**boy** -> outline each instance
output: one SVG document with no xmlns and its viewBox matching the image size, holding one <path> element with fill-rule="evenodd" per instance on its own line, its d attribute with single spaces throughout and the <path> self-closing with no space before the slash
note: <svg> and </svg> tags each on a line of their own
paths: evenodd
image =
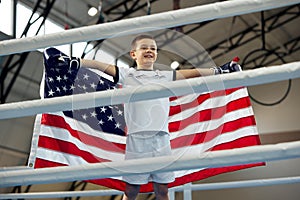
<svg viewBox="0 0 300 200">
<path fill-rule="evenodd" d="M 171 155 L 170 141 L 168 127 L 169 102 L 168 98 L 157 99 L 130 103 L 125 103 L 124 107 L 125 119 L 128 131 L 127 132 L 125 159 L 131 159 Z M 130 55 L 135 61 L 137 67 L 127 69 L 118 67 L 114 65 L 107 64 L 93 60 L 77 59 L 80 63 L 81 67 L 86 67 L 100 70 L 114 77 L 115 82 L 119 82 L 125 87 L 129 87 L 150 84 L 162 84 L 170 81 L 188 78 L 218 74 L 228 72 L 239 71 L 239 65 L 231 66 L 228 64 L 221 67 L 217 67 L 208 69 L 191 69 L 172 71 L 154 71 L 154 64 L 157 58 L 157 46 L 153 37 L 148 35 L 139 35 L 132 41 Z M 145 184 L 152 180 L 156 199 L 161 200 L 168 200 L 168 183 L 174 182 L 175 178 L 173 171 L 163 173 L 127 176 L 122 179 L 127 183 L 123 200 L 132 200 L 136 198 L 139 192 L 140 185 Z"/>
</svg>

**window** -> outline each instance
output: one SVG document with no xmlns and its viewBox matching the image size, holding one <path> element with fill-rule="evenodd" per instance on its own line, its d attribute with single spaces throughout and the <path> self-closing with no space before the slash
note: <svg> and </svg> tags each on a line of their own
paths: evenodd
<svg viewBox="0 0 300 200">
<path fill-rule="evenodd" d="M 5 20 L 1 20 L 0 27 L 0 31 L 8 35 L 12 35 L 13 27 L 13 0 L 5 0 L 0 3 L 0 12 L 3 19 L 5 18 Z M 16 38 L 20 38 L 29 20 L 32 13 L 32 9 L 18 2 L 17 4 L 16 27 Z M 41 28 L 38 35 L 42 35 L 64 31 L 64 27 L 56 23 L 49 19 L 46 19 L 45 24 Z M 74 43 L 72 48 L 72 56 L 81 57 L 87 42 L 80 42 L 78 43 Z M 32 24 L 30 28 L 25 36 L 28 37 L 35 36 L 41 23 L 43 19 L 41 17 L 39 20 Z M 101 52 L 100 60 L 104 62 L 112 63 L 116 60 L 113 56 L 106 52 L 105 53 Z M 71 53 L 70 49 L 70 44 L 65 45 L 55 46 L 55 47 L 63 52 L 69 56 Z M 123 61 L 118 60 L 118 65 L 124 66 L 128 66 Z M 35 14 L 33 17 L 32 21 L 37 19 L 39 15 Z M 91 46 L 88 46 L 88 50 L 92 48 Z M 40 51 L 44 51 L 41 48 Z M 105 58 L 105 60 L 102 59 Z M 97 59 L 98 55 L 96 58 Z"/>
<path fill-rule="evenodd" d="M 1 1 L 0 6 L 0 11 L 2 19 L 0 22 L 0 31 L 8 35 L 12 35 L 13 33 L 13 4 L 12 0 L 4 0 L 6 1 Z"/>
</svg>

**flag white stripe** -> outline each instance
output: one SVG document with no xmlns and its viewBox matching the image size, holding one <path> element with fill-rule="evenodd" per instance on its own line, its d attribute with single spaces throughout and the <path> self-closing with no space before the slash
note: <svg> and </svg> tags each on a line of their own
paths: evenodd
<svg viewBox="0 0 300 200">
<path fill-rule="evenodd" d="M 177 178 L 182 177 L 186 175 L 201 171 L 201 170 L 205 170 L 207 168 L 198 168 L 200 169 L 186 170 L 174 171 L 176 179 Z"/>
<path fill-rule="evenodd" d="M 35 157 L 49 161 L 63 164 L 68 165 L 78 165 L 79 163 L 82 164 L 87 164 L 89 163 L 82 158 L 81 157 L 70 154 L 65 153 L 56 151 L 53 150 L 40 147 L 39 147 L 37 152 L 37 156 Z"/>
<path fill-rule="evenodd" d="M 176 99 L 172 101 L 172 105 L 170 106 L 174 106 L 182 104 L 186 104 L 191 102 L 195 100 L 200 95 L 204 95 L 209 94 L 214 92 L 216 91 L 211 91 L 209 92 L 204 92 L 200 94 L 198 94 L 196 93 L 183 96 L 181 96 Z M 247 88 L 243 87 L 244 88 L 239 88 L 239 89 L 233 92 L 234 93 L 238 93 L 242 95 L 240 96 L 248 96 L 248 92 Z M 229 97 L 232 93 L 227 95 L 225 95 L 226 93 L 225 89 L 224 92 L 223 96 L 225 96 Z M 210 98 L 213 98 L 211 95 Z"/>
<path fill-rule="evenodd" d="M 248 96 L 247 92 L 245 89 L 241 90 L 243 89 L 236 91 L 226 96 L 211 97 L 203 102 L 198 106 L 190 108 L 191 109 L 184 110 L 177 114 L 175 114 L 169 117 L 169 122 L 180 121 L 185 119 L 191 116 L 196 113 L 201 111 L 215 108 L 225 106 L 230 102 Z M 224 109 L 224 112 L 226 112 L 226 109 Z"/>
<path fill-rule="evenodd" d="M 193 94 L 187 95 L 176 98 L 178 99 L 173 100 L 170 102 L 170 106 L 175 106 L 183 104 L 186 104 L 191 102 L 197 99 L 199 95 L 200 94 L 195 93 Z M 207 92 L 205 93 L 201 93 L 204 94 L 209 93 Z"/>
<path fill-rule="evenodd" d="M 124 158 L 124 154 L 105 150 L 102 149 L 97 147 L 85 144 L 84 141 L 82 141 L 72 136 L 69 131 L 66 130 L 61 128 L 51 127 L 43 125 L 41 128 L 41 132 L 40 135 L 46 136 L 52 138 L 71 143 L 77 146 L 80 150 L 88 152 L 93 154 L 98 157 L 105 159 L 112 160 L 110 159 L 119 160 L 123 160 Z"/>
<path fill-rule="evenodd" d="M 178 131 L 172 132 L 172 134 L 170 134 L 171 138 L 172 139 L 176 138 L 180 136 L 184 136 L 193 134 L 201 132 L 204 132 L 216 129 L 217 128 L 225 123 L 239 119 L 244 117 L 253 116 L 253 111 L 250 107 L 246 107 L 248 108 L 245 108 L 230 112 L 226 113 L 220 118 L 212 120 L 200 122 L 195 123 L 191 124 L 183 129 Z"/>
<path fill-rule="evenodd" d="M 63 112 L 58 112 L 54 113 L 48 113 L 50 114 L 62 117 L 65 119 L 66 123 L 70 125 L 70 126 L 73 130 L 77 130 L 81 132 L 83 132 L 91 136 L 99 138 L 107 141 L 116 143 L 125 144 L 126 142 L 126 138 L 123 136 L 118 135 L 104 132 L 91 128 L 90 126 L 83 122 L 81 122 L 72 118 L 68 117 L 63 114 Z"/>
<path fill-rule="evenodd" d="M 34 126 L 32 138 L 31 149 L 30 148 L 30 153 L 28 161 L 28 166 L 31 167 L 32 167 L 34 162 L 35 162 L 37 150 L 38 150 L 38 145 L 39 137 L 41 126 L 41 120 L 42 114 L 37 114 L 39 115 L 36 115 Z"/>
<path fill-rule="evenodd" d="M 258 135 L 257 130 L 255 125 L 252 126 L 244 127 L 235 131 L 229 132 L 225 134 L 221 134 L 213 139 L 209 141 L 195 145 L 185 146 L 180 148 L 176 148 L 172 149 L 172 154 L 175 155 L 182 156 L 187 155 L 191 152 L 196 153 L 194 152 L 202 153 L 209 150 L 210 149 L 215 146 L 233 141 L 247 136 L 252 136 L 250 135 L 256 136 Z"/>
</svg>

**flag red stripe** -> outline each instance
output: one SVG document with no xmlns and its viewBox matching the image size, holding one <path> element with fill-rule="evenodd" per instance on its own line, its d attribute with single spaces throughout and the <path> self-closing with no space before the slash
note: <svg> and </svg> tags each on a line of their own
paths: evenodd
<svg viewBox="0 0 300 200">
<path fill-rule="evenodd" d="M 169 123 L 169 131 L 171 132 L 175 132 L 183 129 L 192 124 L 200 122 L 208 121 L 221 118 L 223 116 L 227 113 L 236 110 L 249 107 L 250 106 L 248 101 L 244 101 L 249 97 L 245 97 L 231 102 L 224 106 L 216 108 L 204 110 L 199 112 L 197 112 L 192 115 L 191 116 L 180 121 L 176 121 L 172 122 Z"/>
<path fill-rule="evenodd" d="M 182 104 L 170 107 L 170 116 L 181 112 L 184 110 L 199 106 L 201 104 L 205 101 L 209 99 L 222 96 L 225 98 L 227 97 L 224 95 L 228 95 L 233 93 L 239 90 L 241 88 L 232 88 L 234 89 L 230 89 L 223 91 L 217 91 L 205 94 L 202 94 L 192 101 L 185 104 Z M 177 99 L 176 97 L 171 97 L 170 100 L 173 101 Z"/>
<path fill-rule="evenodd" d="M 125 187 L 126 183 L 120 180 L 116 179 L 108 178 L 104 178 L 106 179 L 101 179 L 91 180 L 87 181 L 89 182 L 100 185 L 110 188 L 122 191 L 126 190 L 125 189 Z"/>
<path fill-rule="evenodd" d="M 243 88 L 244 87 L 240 87 L 238 88 L 232 88 L 224 90 L 220 90 L 207 93 L 199 94 L 199 96 L 209 95 L 211 98 L 211 96 L 215 97 L 220 96 L 228 95 Z M 171 100 L 169 101 L 173 101 L 181 98 L 183 96 L 176 96 L 168 98 Z"/>
<path fill-rule="evenodd" d="M 91 180 L 87 181 L 95 184 L 97 184 L 108 187 L 115 189 L 122 190 L 124 190 L 125 186 L 125 182 L 124 182 L 120 180 L 109 178 L 105 178 L 103 179 L 102 179 Z M 47 160 L 46 160 L 40 158 L 36 158 L 35 164 L 35 168 L 42 168 L 53 167 L 64 166 L 68 166 L 60 163 Z"/>
<path fill-rule="evenodd" d="M 168 187 L 173 187 L 185 184 L 190 182 L 202 180 L 210 177 L 215 176 L 219 174 L 231 172 L 243 169 L 260 166 L 265 165 L 262 163 L 256 163 L 254 164 L 244 164 L 242 165 L 225 167 L 213 168 L 206 169 L 189 174 L 186 175 L 178 178 L 173 182 L 169 184 L 168 183 Z M 147 191 L 141 191 L 144 192 L 149 192 Z M 146 187 L 145 190 L 147 189 Z"/>
<path fill-rule="evenodd" d="M 251 136 L 246 136 L 233 141 L 220 144 L 213 147 L 210 151 L 215 151 L 228 149 L 243 148 L 241 147 L 253 146 L 260 145 L 261 144 L 258 135 L 255 135 Z"/>
<path fill-rule="evenodd" d="M 111 161 L 106 159 L 100 158 L 93 154 L 86 151 L 80 149 L 75 145 L 72 143 L 56 139 L 44 136 L 40 136 L 38 146 L 41 147 L 48 149 L 54 150 L 56 151 L 65 153 L 81 157 L 81 158 L 90 163 L 105 162 Z"/>
<path fill-rule="evenodd" d="M 35 164 L 34 168 L 42 168 L 53 167 L 64 166 L 68 166 L 66 165 L 58 162 L 54 162 L 49 160 L 42 159 L 38 157 L 37 157 L 35 161 Z"/>
<path fill-rule="evenodd" d="M 244 127 L 253 125 L 254 116 L 251 116 L 243 118 L 234 121 L 228 122 L 224 124 L 216 129 L 204 132 L 201 132 L 189 135 L 178 137 L 171 140 L 171 147 L 174 148 L 180 148 L 185 146 L 194 145 L 195 145 L 211 141 L 211 140 L 220 135 L 224 133 L 226 133 L 237 130 Z"/>
<path fill-rule="evenodd" d="M 90 135 L 80 131 L 72 129 L 68 123 L 67 123 L 63 117 L 49 114 L 43 114 L 42 121 L 41 123 L 48 126 L 54 126 L 52 127 L 62 128 L 66 130 L 75 138 L 76 138 L 86 144 L 89 145 L 97 147 L 101 147 L 101 149 L 113 152 L 124 153 L 125 153 L 125 146 L 124 144 L 116 143 L 109 141 L 96 137 Z"/>
</svg>

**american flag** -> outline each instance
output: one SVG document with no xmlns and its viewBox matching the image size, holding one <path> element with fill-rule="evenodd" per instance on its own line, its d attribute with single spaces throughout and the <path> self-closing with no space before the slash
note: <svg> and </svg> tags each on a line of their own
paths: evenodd
<svg viewBox="0 0 300 200">
<path fill-rule="evenodd" d="M 43 114 L 37 115 L 33 135 L 31 151 L 28 163 L 30 167 L 39 168 L 61 166 L 67 166 L 90 163 L 107 162 L 124 160 L 126 133 L 126 126 L 123 116 L 123 105 L 109 105 L 100 107 Z M 260 144 L 254 116 L 246 88 L 236 88 L 222 91 L 218 91 L 202 94 L 193 94 L 185 96 L 170 98 L 169 128 L 173 155 L 181 156 L 193 152 L 202 152 L 246 147 Z M 78 68 L 64 61 L 71 59 L 66 55 L 54 48 L 48 48 L 44 54 L 44 61 L 45 71 L 41 87 L 42 98 L 47 98 L 106 90 L 118 88 L 113 82 L 105 78 L 98 72 L 85 68 Z M 263 165 L 262 163 L 225 167 L 175 171 L 176 180 L 168 186 L 172 187 L 199 180 L 223 173 Z M 119 176 L 109 178 L 89 181 L 114 189 L 124 190 L 125 184 Z M 150 183 L 141 186 L 141 192 L 153 191 L 152 184 Z M 52 62 L 54 56 L 59 56 L 62 62 L 58 63 Z"/>
</svg>

